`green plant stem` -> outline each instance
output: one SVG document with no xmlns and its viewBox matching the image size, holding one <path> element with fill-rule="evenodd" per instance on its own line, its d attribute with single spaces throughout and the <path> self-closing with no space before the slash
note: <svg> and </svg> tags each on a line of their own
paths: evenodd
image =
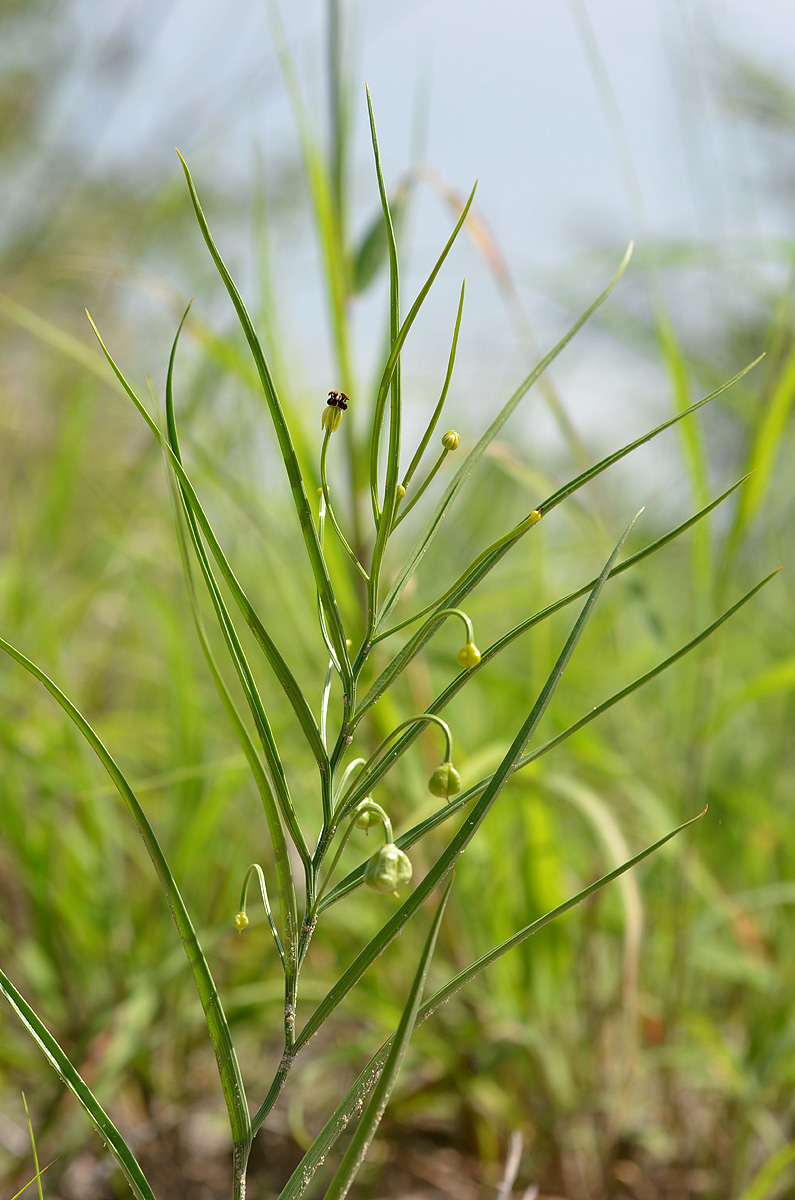
<svg viewBox="0 0 795 1200">
<path fill-rule="evenodd" d="M 348 557 L 361 576 L 365 583 L 369 583 L 369 577 L 344 535 L 336 518 L 330 499 L 327 478 L 326 464 L 328 447 L 331 431 L 325 429 L 321 450 L 320 469 L 321 486 L 327 513 L 334 529 Z"/>
<path fill-rule="evenodd" d="M 422 438 L 402 481 L 403 486 L 407 489 L 420 462 L 440 418 L 449 389 L 452 378 L 456 354 L 463 309 L 465 289 L 465 280 L 462 283 L 450 354 L 448 360 L 447 370 L 440 397 L 432 414 Z M 426 487 L 429 480 L 426 480 L 422 490 Z M 396 523 L 403 519 L 404 512 Z"/>
<path fill-rule="evenodd" d="M 421 498 L 439 470 L 450 452 L 447 448 L 443 448 L 436 461 L 431 468 L 428 474 L 419 487 L 412 495 L 410 499 L 405 505 L 395 519 L 393 523 L 393 529 L 397 528 Z"/>
<path fill-rule="evenodd" d="M 247 896 L 250 880 L 253 874 L 257 875 L 262 899 L 272 936 L 283 967 L 286 967 L 284 951 L 279 935 L 273 920 L 264 873 L 261 866 L 257 863 L 252 863 L 247 870 L 241 890 L 239 912 L 245 914 L 247 909 Z"/>
<path fill-rule="evenodd" d="M 453 741 L 451 731 L 447 723 L 435 714 L 423 713 L 409 718 L 394 728 L 382 741 L 367 761 L 352 785 L 348 796 L 342 795 L 338 802 L 335 815 L 337 819 L 346 815 L 352 806 L 351 797 L 354 793 L 361 795 L 362 791 L 369 791 L 369 773 L 373 766 L 384 753 L 391 741 L 404 729 L 416 724 L 421 724 L 423 729 L 430 723 L 438 724 L 443 732 L 445 740 L 445 762 L 452 762 L 453 754 Z"/>
</svg>

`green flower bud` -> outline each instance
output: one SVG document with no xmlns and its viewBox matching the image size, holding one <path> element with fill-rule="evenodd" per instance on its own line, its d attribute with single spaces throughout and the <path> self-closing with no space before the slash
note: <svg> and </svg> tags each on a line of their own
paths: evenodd
<svg viewBox="0 0 795 1200">
<path fill-rule="evenodd" d="M 435 796 L 448 799 L 461 791 L 462 787 L 461 777 L 451 762 L 445 762 L 436 768 L 428 782 L 428 789 Z"/>
<path fill-rule="evenodd" d="M 360 814 L 355 824 L 357 829 L 363 830 L 367 832 L 374 826 L 382 823 L 382 819 L 378 813 L 372 809 L 367 809 Z"/>
<path fill-rule="evenodd" d="M 407 855 L 394 844 L 390 842 L 381 846 L 368 862 L 364 874 L 364 882 L 375 891 L 387 894 L 395 892 L 397 888 L 404 886 L 412 879 L 413 867 Z"/>
<path fill-rule="evenodd" d="M 396 495 L 398 502 L 404 498 L 406 494 L 406 488 L 402 484 L 398 484 L 396 490 Z"/>
<path fill-rule="evenodd" d="M 332 433 L 338 429 L 342 419 L 343 408 L 327 406 L 323 412 L 321 423 L 323 429 Z"/>
<path fill-rule="evenodd" d="M 241 932 L 249 926 L 249 920 L 245 912 L 239 911 L 234 918 L 234 924 L 236 929 Z"/>
<path fill-rule="evenodd" d="M 469 670 L 478 665 L 481 660 L 481 654 L 476 645 L 472 642 L 468 642 L 458 653 L 457 658 L 457 662 L 463 667 Z"/>
<path fill-rule="evenodd" d="M 455 451 L 458 447 L 460 443 L 460 435 L 454 430 L 449 430 L 442 436 L 442 446 L 448 451 Z"/>
</svg>

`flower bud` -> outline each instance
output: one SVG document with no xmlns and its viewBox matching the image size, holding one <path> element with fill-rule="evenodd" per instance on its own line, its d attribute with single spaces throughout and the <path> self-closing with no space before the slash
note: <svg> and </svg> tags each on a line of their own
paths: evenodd
<svg viewBox="0 0 795 1200">
<path fill-rule="evenodd" d="M 402 500 L 406 494 L 406 488 L 402 484 L 398 484 L 396 490 L 396 495 L 398 502 Z"/>
<path fill-rule="evenodd" d="M 481 654 L 474 642 L 469 642 L 458 651 L 457 662 L 463 667 L 469 670 L 478 665 L 481 660 Z"/>
<path fill-rule="evenodd" d="M 407 855 L 394 844 L 390 842 L 381 846 L 368 862 L 364 874 L 364 882 L 375 891 L 387 894 L 396 892 L 396 889 L 409 883 L 413 873 L 413 867 Z"/>
<path fill-rule="evenodd" d="M 529 515 L 529 517 L 531 524 L 534 524 L 541 520 L 542 513 L 538 510 L 533 509 Z"/>
<path fill-rule="evenodd" d="M 458 447 L 460 443 L 460 435 L 454 430 L 449 430 L 442 436 L 442 444 L 446 451 L 455 451 Z"/>
<path fill-rule="evenodd" d="M 365 809 L 358 817 L 355 824 L 356 828 L 368 832 L 370 828 L 381 823 L 382 820 L 378 813 L 372 809 Z"/>
<path fill-rule="evenodd" d="M 249 926 L 249 920 L 245 912 L 239 911 L 234 918 L 234 924 L 236 929 L 241 932 Z"/>
<path fill-rule="evenodd" d="M 435 796 L 448 799 L 461 791 L 462 787 L 461 777 L 451 762 L 444 762 L 434 771 L 428 782 L 428 789 Z"/>
<path fill-rule="evenodd" d="M 338 429 L 342 419 L 343 409 L 335 406 L 333 407 L 327 407 L 324 409 L 321 421 L 322 428 L 332 433 Z"/>
</svg>

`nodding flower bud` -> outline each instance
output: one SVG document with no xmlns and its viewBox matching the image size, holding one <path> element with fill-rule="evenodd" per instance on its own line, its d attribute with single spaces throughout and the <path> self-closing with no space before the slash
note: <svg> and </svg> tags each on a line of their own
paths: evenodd
<svg viewBox="0 0 795 1200">
<path fill-rule="evenodd" d="M 458 447 L 460 443 L 460 435 L 454 430 L 449 430 L 442 436 L 442 444 L 446 451 L 455 451 Z"/>
<path fill-rule="evenodd" d="M 241 910 L 234 916 L 234 924 L 236 929 L 241 932 L 249 926 L 249 920 L 245 912 Z"/>
<path fill-rule="evenodd" d="M 371 889 L 384 894 L 397 893 L 397 889 L 408 884 L 412 877 L 413 869 L 411 862 L 407 855 L 392 842 L 382 845 L 367 863 L 364 874 L 364 881 Z"/>
<path fill-rule="evenodd" d="M 342 419 L 343 409 L 335 406 L 333 407 L 326 407 L 323 412 L 321 423 L 322 428 L 332 433 L 338 429 Z"/>
<path fill-rule="evenodd" d="M 448 799 L 461 791 L 462 787 L 461 777 L 451 762 L 444 762 L 434 771 L 428 782 L 428 790 L 435 796 Z"/>
<path fill-rule="evenodd" d="M 369 829 L 383 821 L 378 813 L 372 809 L 366 808 L 358 817 L 355 823 L 356 828 L 369 833 Z M 363 804 L 365 804 L 372 799 L 367 797 Z"/>
<path fill-rule="evenodd" d="M 398 484 L 396 490 L 396 496 L 398 501 L 401 501 L 405 497 L 406 493 L 406 488 L 402 484 Z"/>
<path fill-rule="evenodd" d="M 479 665 L 481 658 L 481 654 L 474 642 L 469 641 L 462 647 L 457 656 L 457 662 L 468 670 Z"/>
</svg>

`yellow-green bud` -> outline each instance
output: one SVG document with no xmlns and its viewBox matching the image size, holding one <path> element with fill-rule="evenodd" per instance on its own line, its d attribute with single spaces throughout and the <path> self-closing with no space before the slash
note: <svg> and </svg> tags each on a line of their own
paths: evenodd
<svg viewBox="0 0 795 1200">
<path fill-rule="evenodd" d="M 398 502 L 404 498 L 406 494 L 406 488 L 402 484 L 398 484 L 396 490 L 396 495 Z"/>
<path fill-rule="evenodd" d="M 234 924 L 236 929 L 241 932 L 249 926 L 249 920 L 245 912 L 239 911 L 234 918 Z"/>
<path fill-rule="evenodd" d="M 534 524 L 541 520 L 542 514 L 540 511 L 533 509 L 529 515 L 529 517 L 531 524 Z"/>
<path fill-rule="evenodd" d="M 343 409 L 338 407 L 327 406 L 323 412 L 321 423 L 323 429 L 332 433 L 338 429 L 342 419 Z"/>
<path fill-rule="evenodd" d="M 449 430 L 442 436 L 442 446 L 448 451 L 455 451 L 458 447 L 460 443 L 460 435 L 454 430 Z"/>
<path fill-rule="evenodd" d="M 444 762 L 434 771 L 428 782 L 428 789 L 435 796 L 448 799 L 461 791 L 462 787 L 461 777 L 451 762 Z"/>
<path fill-rule="evenodd" d="M 375 891 L 387 894 L 395 892 L 397 888 L 404 886 L 412 879 L 413 867 L 407 855 L 394 844 L 390 842 L 381 846 L 368 862 L 364 874 L 364 882 Z"/>
<path fill-rule="evenodd" d="M 481 660 L 481 654 L 476 645 L 472 642 L 468 642 L 458 653 L 457 658 L 458 664 L 469 670 L 478 665 Z"/>
</svg>

